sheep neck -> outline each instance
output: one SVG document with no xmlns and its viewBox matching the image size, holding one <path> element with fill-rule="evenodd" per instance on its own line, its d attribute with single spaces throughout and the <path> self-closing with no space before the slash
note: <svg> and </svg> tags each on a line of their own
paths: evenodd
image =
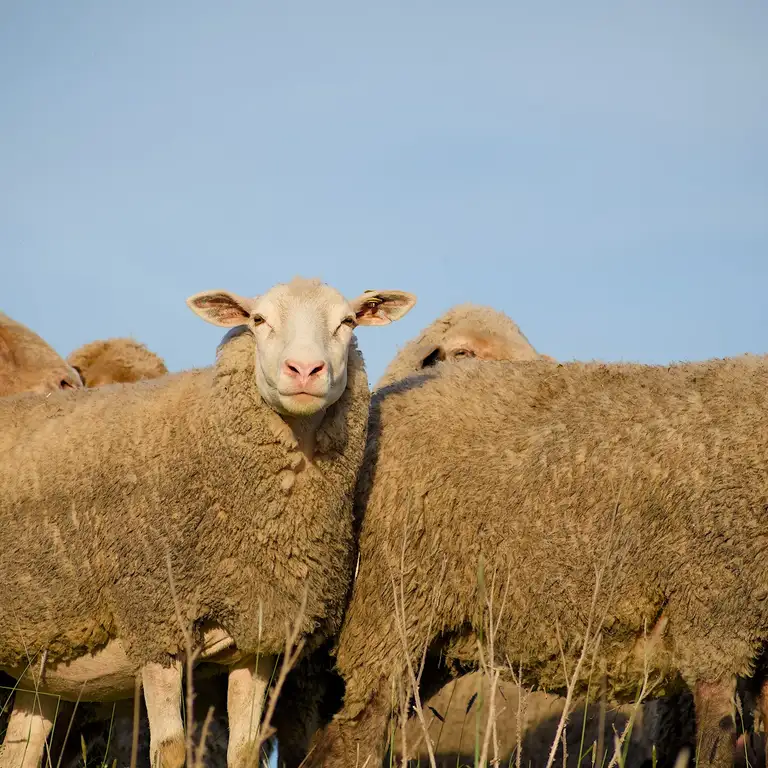
<svg viewBox="0 0 768 768">
<path fill-rule="evenodd" d="M 325 415 L 325 411 L 321 411 L 309 417 L 300 417 L 282 416 L 283 419 L 290 429 L 296 441 L 299 450 L 305 457 L 308 463 L 312 461 L 315 453 L 317 431 Z"/>
</svg>

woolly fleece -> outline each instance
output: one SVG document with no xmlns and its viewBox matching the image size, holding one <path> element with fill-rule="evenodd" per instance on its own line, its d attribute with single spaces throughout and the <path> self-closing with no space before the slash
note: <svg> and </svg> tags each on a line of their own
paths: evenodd
<svg viewBox="0 0 768 768">
<path fill-rule="evenodd" d="M 25 662 L 28 654 L 48 649 L 48 660 L 72 658 L 102 645 L 112 636 L 119 636 L 136 666 L 152 660 L 161 662 L 184 646 L 175 615 L 165 562 L 168 550 L 184 621 L 217 621 L 229 632 L 241 652 L 278 653 L 283 650 L 286 622 L 296 618 L 305 586 L 309 596 L 302 632 L 319 640 L 338 631 L 351 575 L 353 489 L 363 453 L 370 396 L 362 360 L 354 344 L 350 347 L 348 386 L 339 401 L 329 408 L 318 430 L 314 462 L 308 466 L 285 422 L 263 403 L 254 382 L 254 338 L 249 332 L 232 336 L 219 350 L 215 366 L 136 384 L 52 395 L 48 400 L 24 395 L 0 402 L 0 506 L 5 544 L 0 548 L 0 663 L 13 666 Z"/>
<path fill-rule="evenodd" d="M 390 678 L 403 672 L 405 658 L 394 622 L 393 573 L 399 591 L 402 572 L 409 650 L 416 665 L 426 641 L 451 663 L 474 665 L 483 604 L 477 571 L 482 557 L 486 586 L 498 609 L 509 576 L 509 588 L 495 646 L 502 666 L 507 658 L 523 665 L 523 684 L 561 692 L 564 685 L 560 641 L 570 670 L 580 653 L 599 569 L 605 569 L 594 612 L 603 635 L 598 664 L 606 669 L 615 699 L 631 698 L 642 675 L 642 639 L 663 613 L 670 620 L 661 643 L 648 649 L 650 670 L 673 690 L 681 681 L 715 681 L 726 675 L 749 674 L 761 640 L 768 637 L 768 579 L 760 566 L 768 543 L 768 357 L 746 357 L 667 367 L 623 364 L 469 362 L 413 377 L 377 393 L 373 398 L 366 456 L 359 481 L 356 509 L 365 510 L 360 539 L 360 565 L 338 646 L 338 667 L 347 684 L 343 709 L 316 743 L 309 765 L 342 766 L 370 753 L 380 756 L 390 708 Z"/>
</svg>

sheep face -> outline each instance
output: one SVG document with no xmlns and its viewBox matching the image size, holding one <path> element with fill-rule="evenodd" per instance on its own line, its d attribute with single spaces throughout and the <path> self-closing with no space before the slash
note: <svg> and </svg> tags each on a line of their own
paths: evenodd
<svg viewBox="0 0 768 768">
<path fill-rule="evenodd" d="M 434 349 L 427 354 L 422 361 L 422 368 L 427 368 L 444 361 L 455 362 L 463 359 L 476 358 L 483 360 L 498 360 L 515 359 L 517 350 L 515 346 L 511 344 L 501 335 L 493 332 L 468 329 L 457 329 L 449 332 Z"/>
<path fill-rule="evenodd" d="M 77 389 L 83 386 L 82 380 L 76 371 L 68 364 L 41 338 L 25 326 L 0 313 L 0 396 L 29 392 L 44 394 L 63 389 Z"/>
<path fill-rule="evenodd" d="M 84 386 L 81 378 L 75 369 L 70 366 L 65 364 L 60 366 L 44 375 L 35 376 L 36 384 L 28 387 L 26 391 L 32 392 L 40 394 L 45 394 L 59 390 L 63 390 L 78 389 Z"/>
<path fill-rule="evenodd" d="M 318 281 L 297 278 L 289 283 L 276 285 L 265 294 L 249 299 L 224 291 L 208 291 L 189 297 L 187 304 L 206 321 L 223 327 L 248 326 L 256 339 L 255 379 L 260 395 L 271 408 L 282 415 L 304 417 L 321 413 L 340 398 L 347 385 L 347 359 L 354 328 L 359 325 L 385 325 L 404 316 L 415 304 L 415 297 L 402 291 L 367 291 L 352 301 L 345 299 L 338 291 Z"/>
</svg>

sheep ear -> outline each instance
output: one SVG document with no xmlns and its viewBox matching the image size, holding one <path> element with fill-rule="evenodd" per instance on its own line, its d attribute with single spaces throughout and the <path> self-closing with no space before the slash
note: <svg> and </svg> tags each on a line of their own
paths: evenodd
<svg viewBox="0 0 768 768">
<path fill-rule="evenodd" d="M 400 319 L 416 304 L 416 297 L 412 294 L 403 291 L 387 290 L 367 290 L 360 296 L 350 302 L 358 325 L 385 325 Z"/>
<path fill-rule="evenodd" d="M 5 367 L 11 368 L 16 366 L 12 348 L 4 338 L 2 333 L 0 333 L 0 364 Z"/>
<path fill-rule="evenodd" d="M 422 359 L 421 366 L 423 368 L 431 367 L 445 360 L 445 352 L 442 347 L 439 346 L 434 349 Z"/>
<path fill-rule="evenodd" d="M 72 368 L 79 378 L 83 386 L 86 386 L 86 384 L 84 376 L 80 367 L 71 365 L 70 367 Z"/>
<path fill-rule="evenodd" d="M 250 319 L 254 301 L 223 290 L 212 290 L 198 293 L 188 298 L 186 303 L 195 313 L 208 322 L 221 327 L 233 327 L 244 324 Z"/>
</svg>

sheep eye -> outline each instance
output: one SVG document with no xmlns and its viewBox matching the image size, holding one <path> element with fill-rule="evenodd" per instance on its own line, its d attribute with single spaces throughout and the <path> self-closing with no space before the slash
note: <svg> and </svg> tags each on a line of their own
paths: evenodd
<svg viewBox="0 0 768 768">
<path fill-rule="evenodd" d="M 357 324 L 355 318 L 352 316 L 348 316 L 341 321 L 341 325 L 343 325 L 351 328 L 355 328 Z"/>
<path fill-rule="evenodd" d="M 263 317 L 260 315 L 255 315 L 250 319 L 252 319 L 253 325 L 256 326 L 262 325 L 265 321 Z"/>
<path fill-rule="evenodd" d="M 459 349 L 454 352 L 454 357 L 460 358 L 461 357 L 475 357 L 474 353 L 470 350 L 464 349 Z"/>
</svg>

